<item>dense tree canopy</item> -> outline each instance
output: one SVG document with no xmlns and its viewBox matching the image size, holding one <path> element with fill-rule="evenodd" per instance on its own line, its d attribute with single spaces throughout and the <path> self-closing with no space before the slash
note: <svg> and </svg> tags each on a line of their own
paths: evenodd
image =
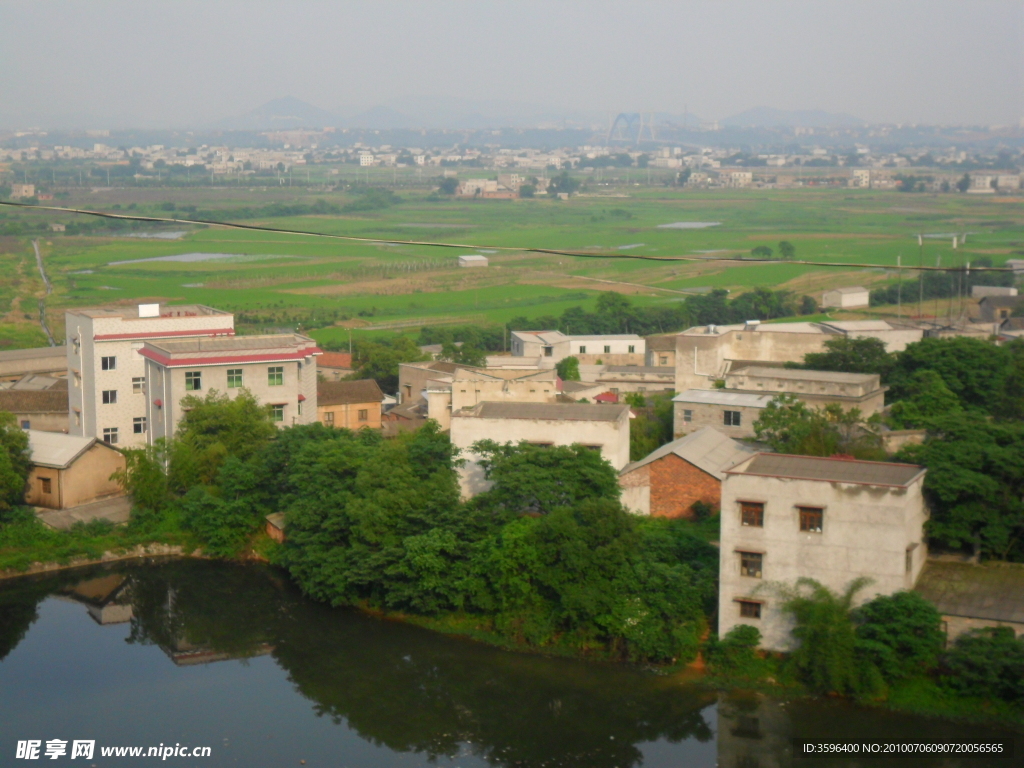
<svg viewBox="0 0 1024 768">
<path fill-rule="evenodd" d="M 30 468 L 30 457 L 27 434 L 19 428 L 16 418 L 8 412 L 0 411 L 0 521 L 5 514 L 23 502 L 26 483 Z"/>
<path fill-rule="evenodd" d="M 875 424 L 863 420 L 858 409 L 844 411 L 840 404 L 832 404 L 820 409 L 811 408 L 793 394 L 782 394 L 773 399 L 762 411 L 754 426 L 756 437 L 769 444 L 773 450 L 782 453 L 816 456 L 851 455 L 857 458 L 875 460 L 885 458 Z"/>
</svg>

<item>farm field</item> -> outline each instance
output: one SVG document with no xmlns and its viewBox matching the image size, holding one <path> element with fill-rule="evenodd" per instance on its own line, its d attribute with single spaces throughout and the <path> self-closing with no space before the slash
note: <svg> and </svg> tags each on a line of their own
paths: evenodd
<svg viewBox="0 0 1024 768">
<path fill-rule="evenodd" d="M 688 293 L 723 288 L 734 293 L 761 286 L 815 295 L 827 288 L 858 284 L 872 285 L 895 278 L 898 256 L 905 265 L 918 263 L 917 233 L 925 234 L 924 263 L 958 264 L 985 256 L 999 264 L 1024 252 L 1024 208 L 1020 199 L 989 196 L 912 194 L 835 189 L 681 191 L 670 188 L 624 186 L 600 189 L 568 200 L 468 200 L 430 196 L 422 191 L 400 191 L 401 202 L 381 210 L 331 215 L 246 218 L 244 223 L 354 237 L 463 243 L 461 248 L 359 242 L 188 225 L 153 226 L 151 231 L 180 232 L 178 239 L 50 233 L 38 240 L 53 292 L 45 298 L 50 327 L 58 338 L 63 334 L 63 310 L 68 307 L 146 301 L 202 303 L 239 313 L 240 331 L 299 327 L 324 343 L 360 334 L 411 332 L 426 324 L 502 324 L 516 316 L 556 315 L 572 305 L 591 309 L 600 291 L 619 290 L 640 306 L 682 301 Z M 118 189 L 76 193 L 56 205 L 171 217 L 164 204 L 195 205 L 228 221 L 239 208 L 324 201 L 341 207 L 354 196 L 287 187 L 262 189 Z M 29 237 L 0 237 L 0 347 L 28 346 L 39 342 L 38 299 L 45 297 Z M 878 265 L 872 269 L 831 268 L 780 262 L 725 263 L 706 260 L 717 255 L 741 256 L 760 244 L 776 249 L 782 239 L 796 246 L 796 259 Z M 626 256 L 688 256 L 700 261 L 659 263 L 628 258 L 584 257 L 526 253 L 528 246 Z M 26 223 L 82 220 L 59 212 L 32 211 L 15 213 Z M 458 269 L 457 256 L 482 252 L 491 260 L 488 268 Z M 952 234 L 967 234 L 967 244 L 953 251 Z"/>
</svg>

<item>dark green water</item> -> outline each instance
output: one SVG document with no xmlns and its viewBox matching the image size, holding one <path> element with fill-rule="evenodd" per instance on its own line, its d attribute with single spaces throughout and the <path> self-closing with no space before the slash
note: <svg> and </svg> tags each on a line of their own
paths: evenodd
<svg viewBox="0 0 1024 768">
<path fill-rule="evenodd" d="M 636 669 L 511 653 L 308 601 L 279 573 L 263 567 L 179 560 L 68 571 L 44 578 L 24 578 L 0 583 L 0 765 L 203 766 L 335 766 L 665 766 L 772 768 L 779 766 L 1007 766 L 1024 764 L 1024 760 L 928 759 L 819 761 L 792 758 L 789 738 L 865 739 L 999 738 L 1007 734 L 935 720 L 895 715 L 825 702 L 780 703 L 761 697 L 723 697 Z M 95 759 L 16 760 L 16 742 L 29 739 L 96 740 Z M 152 746 L 175 743 L 212 748 L 207 758 L 100 757 L 99 746 Z"/>
</svg>

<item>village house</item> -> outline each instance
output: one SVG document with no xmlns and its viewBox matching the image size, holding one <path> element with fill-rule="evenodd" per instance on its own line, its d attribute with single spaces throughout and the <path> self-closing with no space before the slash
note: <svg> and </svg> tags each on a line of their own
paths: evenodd
<svg viewBox="0 0 1024 768">
<path fill-rule="evenodd" d="M 832 404 L 840 404 L 845 412 L 857 408 L 865 418 L 883 411 L 885 393 L 888 388 L 881 385 L 879 375 L 760 366 L 748 366 L 731 371 L 725 375 L 725 387 L 721 391 L 792 394 L 811 407 L 819 408 Z"/>
<path fill-rule="evenodd" d="M 675 367 L 676 349 L 676 334 L 649 336 L 645 338 L 646 353 L 645 366 Z"/>
<path fill-rule="evenodd" d="M 597 376 L 595 382 L 614 394 L 635 393 L 650 394 L 665 393 L 674 391 L 675 381 L 675 368 L 656 366 L 631 366 L 607 365 Z"/>
<path fill-rule="evenodd" d="M 711 427 L 734 439 L 752 438 L 755 434 L 753 424 L 760 416 L 761 412 L 774 398 L 774 394 L 766 394 L 728 391 L 721 389 L 689 389 L 674 397 L 673 435 L 677 438 L 704 427 Z"/>
<path fill-rule="evenodd" d="M 479 463 L 479 456 L 472 451 L 472 446 L 480 440 L 518 443 L 523 441 L 537 445 L 560 446 L 579 444 L 598 451 L 618 471 L 629 461 L 630 408 L 624 405 L 481 402 L 474 407 L 453 412 L 451 422 L 451 441 L 466 461 L 459 469 L 460 484 L 464 497 L 471 497 L 487 489 L 489 484 Z"/>
<path fill-rule="evenodd" d="M 68 509 L 98 500 L 123 495 L 123 491 L 116 481 L 109 479 L 113 473 L 125 468 L 125 458 L 119 451 L 92 437 L 83 437 L 31 429 L 27 431 L 31 456 L 31 466 L 26 486 L 25 501 L 28 505 L 53 509 Z"/>
<path fill-rule="evenodd" d="M 139 353 L 145 360 L 146 412 L 150 444 L 157 439 L 171 437 L 184 413 L 180 401 L 187 396 L 205 397 L 212 389 L 234 398 L 244 388 L 253 394 L 260 403 L 270 407 L 272 421 L 280 427 L 312 423 L 317 420 L 317 384 L 315 356 L 321 353 L 313 340 L 297 333 L 236 337 L 145 342 Z"/>
<path fill-rule="evenodd" d="M 144 304 L 135 306 L 68 310 L 65 315 L 66 349 L 66 368 L 69 379 L 69 433 L 87 437 L 98 437 L 111 444 L 130 446 L 144 445 L 147 441 L 150 399 L 147 395 L 146 361 L 140 353 L 149 340 L 231 337 L 235 334 L 233 314 L 198 305 L 170 306 Z"/>
<path fill-rule="evenodd" d="M 915 589 L 937 607 L 942 619 L 942 627 L 948 643 L 952 643 L 963 633 L 971 630 L 1000 627 L 1009 627 L 1017 637 L 1024 637 L 1024 564 L 999 562 L 975 563 L 933 559 L 927 562 Z"/>
<path fill-rule="evenodd" d="M 730 438 L 713 428 L 705 427 L 684 437 L 662 446 L 643 459 L 629 464 L 621 470 L 619 477 L 622 504 L 632 512 L 658 517 L 689 518 L 693 516 L 692 506 L 699 501 L 716 510 L 721 504 L 721 486 L 725 470 L 750 456 L 756 449 Z"/>
<path fill-rule="evenodd" d="M 380 429 L 382 424 L 382 405 L 383 395 L 376 381 L 372 379 L 350 381 L 322 381 L 317 383 L 317 397 L 316 401 L 317 419 L 326 426 L 338 428 L 353 429 L 369 428 Z"/>
<path fill-rule="evenodd" d="M 643 365 L 646 357 L 645 339 L 635 334 L 593 335 L 567 335 L 557 331 L 511 331 L 511 352 L 514 357 L 532 359 L 537 367 L 552 367 L 564 358 L 572 356 L 576 357 L 581 365 Z"/>
<path fill-rule="evenodd" d="M 335 352 L 323 352 L 317 359 L 317 376 L 326 381 L 338 381 L 353 373 L 352 362 L 352 357 L 351 353 Z"/>
<path fill-rule="evenodd" d="M 827 308 L 856 308 L 869 306 L 869 290 L 862 286 L 848 286 L 824 291 L 821 306 Z"/>
<path fill-rule="evenodd" d="M 1012 314 L 1024 301 L 1024 296 L 985 296 L 978 302 L 978 308 L 980 319 L 986 322 L 1000 322 L 1009 318 Z"/>
<path fill-rule="evenodd" d="M 14 382 L 29 374 L 40 374 L 64 377 L 68 371 L 67 348 L 64 346 L 48 347 L 0 351 L 0 382 Z"/>
<path fill-rule="evenodd" d="M 0 386 L 0 411 L 12 412 L 20 428 L 52 432 L 68 432 L 68 418 L 69 414 L 67 380 L 44 376 L 28 375 L 6 387 Z"/>
<path fill-rule="evenodd" d="M 738 624 L 751 624 L 761 631 L 763 648 L 782 652 L 793 649 L 792 618 L 781 609 L 781 598 L 773 585 L 793 586 L 798 578 L 809 577 L 840 593 L 854 580 L 866 576 L 873 581 L 855 597 L 859 604 L 875 597 L 913 588 L 928 556 L 923 529 L 928 514 L 922 493 L 925 469 L 916 465 L 759 453 L 724 471 L 721 506 L 719 632 L 722 636 Z"/>
</svg>

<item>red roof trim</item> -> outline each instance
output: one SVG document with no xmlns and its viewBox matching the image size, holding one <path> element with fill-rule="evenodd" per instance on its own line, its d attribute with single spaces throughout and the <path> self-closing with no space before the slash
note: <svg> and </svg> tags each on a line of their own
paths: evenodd
<svg viewBox="0 0 1024 768">
<path fill-rule="evenodd" d="M 98 334 L 93 337 L 95 341 L 114 340 L 147 339 L 168 338 L 186 336 L 214 336 L 225 335 L 234 336 L 236 331 L 232 328 L 221 328 L 219 329 L 185 330 L 177 331 L 149 332 L 121 334 Z"/>
<path fill-rule="evenodd" d="M 303 394 L 299 394 L 297 399 L 298 399 L 299 402 L 302 402 L 306 400 L 306 398 Z"/>
<path fill-rule="evenodd" d="M 245 354 L 225 355 L 213 357 L 171 358 L 144 348 L 138 351 L 142 356 L 169 368 L 188 367 L 242 363 L 271 362 L 300 361 L 308 356 L 319 354 L 320 350 L 314 346 L 297 352 L 262 354 L 250 355 Z"/>
</svg>

